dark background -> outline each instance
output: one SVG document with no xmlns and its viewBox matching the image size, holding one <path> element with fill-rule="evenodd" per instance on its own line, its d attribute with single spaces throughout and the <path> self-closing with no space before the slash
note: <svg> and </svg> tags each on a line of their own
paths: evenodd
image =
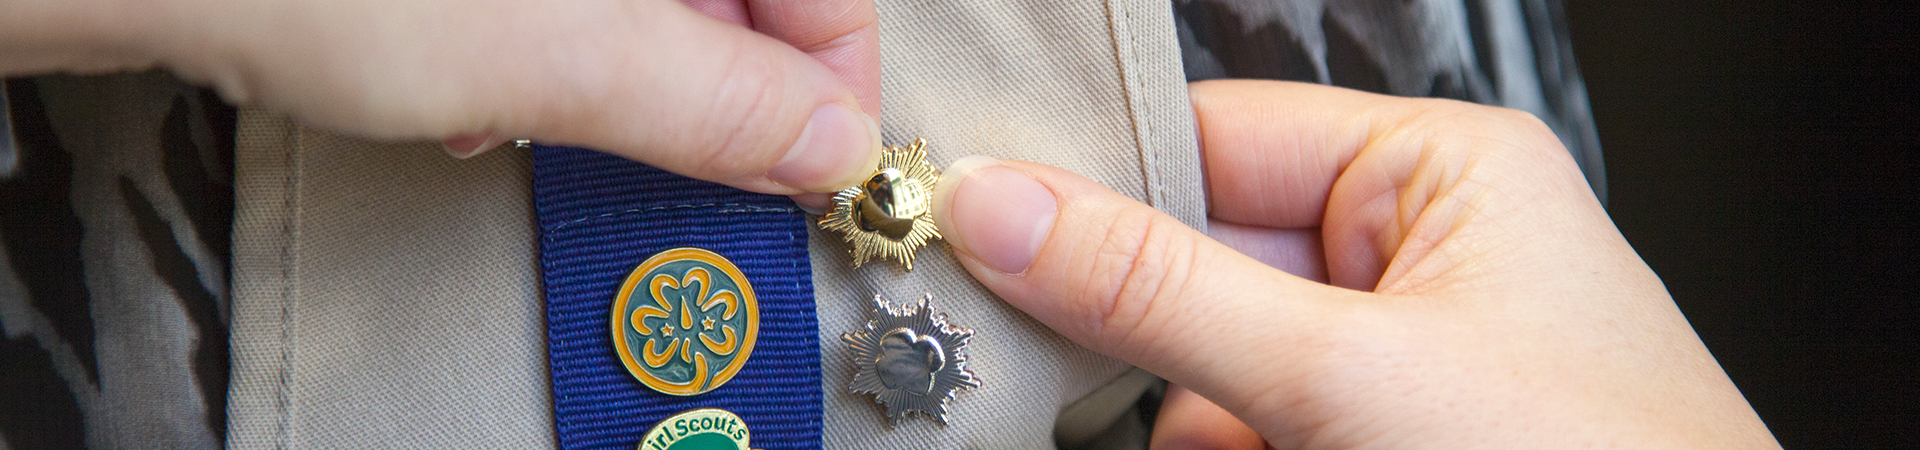
<svg viewBox="0 0 1920 450">
<path fill-rule="evenodd" d="M 1622 232 L 1663 280 L 1699 335 L 1786 448 L 1920 447 L 1920 246 L 1920 116 L 1915 113 L 1920 75 L 1920 25 L 1915 2 L 1858 2 L 1566 0 L 1576 56 L 1588 85 L 1607 168 L 1611 212 Z"/>
</svg>

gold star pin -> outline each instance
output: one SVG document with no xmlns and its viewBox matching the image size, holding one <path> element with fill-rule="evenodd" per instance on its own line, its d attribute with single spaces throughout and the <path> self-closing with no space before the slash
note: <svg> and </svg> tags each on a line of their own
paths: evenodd
<svg viewBox="0 0 1920 450">
<path fill-rule="evenodd" d="M 846 241 L 852 244 L 853 265 L 856 269 L 871 259 L 894 259 L 911 272 L 913 255 L 930 240 L 942 238 L 931 215 L 932 191 L 939 178 L 938 172 L 926 158 L 925 146 L 927 142 L 923 137 L 904 148 L 896 146 L 884 150 L 879 164 L 872 176 L 861 184 L 839 192 L 834 198 L 835 208 L 820 219 L 819 225 L 824 229 L 841 233 Z"/>
</svg>

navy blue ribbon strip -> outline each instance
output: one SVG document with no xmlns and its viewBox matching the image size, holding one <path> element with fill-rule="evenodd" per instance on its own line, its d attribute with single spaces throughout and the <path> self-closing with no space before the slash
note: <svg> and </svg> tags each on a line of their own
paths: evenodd
<svg viewBox="0 0 1920 450">
<path fill-rule="evenodd" d="M 533 189 L 540 236 L 540 264 L 547 311 L 556 431 L 561 449 L 635 449 L 645 432 L 663 418 L 694 408 L 721 408 L 739 415 L 750 428 L 754 447 L 766 449 L 820 448 L 822 403 L 819 347 L 804 214 L 786 197 L 756 194 L 675 175 L 625 159 L 585 149 L 534 146 Z M 761 317 L 757 342 L 748 361 L 733 379 L 711 392 L 682 398 L 652 391 L 627 372 L 613 346 L 609 311 L 623 282 L 634 268 L 655 253 L 678 247 L 697 247 L 713 251 L 733 262 L 749 280 L 757 294 Z"/>
</svg>

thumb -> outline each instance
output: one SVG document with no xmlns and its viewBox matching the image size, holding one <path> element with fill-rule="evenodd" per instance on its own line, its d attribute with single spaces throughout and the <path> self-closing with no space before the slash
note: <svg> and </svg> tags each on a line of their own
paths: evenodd
<svg viewBox="0 0 1920 450">
<path fill-rule="evenodd" d="M 590 146 L 687 176 L 770 194 L 830 192 L 855 184 L 878 161 L 881 136 L 876 120 L 865 112 L 858 97 L 829 67 L 793 46 L 772 37 L 702 15 L 675 2 L 662 2 L 634 28 L 614 30 L 611 42 L 588 43 L 594 47 L 624 48 L 602 61 L 574 61 L 548 79 L 569 81 L 571 93 L 531 100 L 548 110 L 506 118 L 495 134 Z"/>
<path fill-rule="evenodd" d="M 938 225 L 967 269 L 989 289 L 1067 338 L 1102 353 L 1117 357 L 1200 393 L 1243 418 L 1262 414 L 1257 405 L 1285 405 L 1298 398 L 1280 383 L 1294 377 L 1327 347 L 1320 331 L 1334 327 L 1339 306 L 1361 293 L 1316 283 L 1274 269 L 1230 249 L 1173 218 L 1082 177 L 1050 166 L 975 156 L 954 162 L 943 176 L 936 193 Z"/>
</svg>

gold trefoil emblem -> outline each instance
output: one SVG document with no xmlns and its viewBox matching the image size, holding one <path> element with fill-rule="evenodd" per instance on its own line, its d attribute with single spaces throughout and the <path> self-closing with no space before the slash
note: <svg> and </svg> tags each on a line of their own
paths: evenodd
<svg viewBox="0 0 1920 450">
<path fill-rule="evenodd" d="M 874 173 L 861 184 L 841 191 L 834 196 L 834 209 L 821 218 L 819 225 L 824 229 L 841 233 L 846 241 L 852 244 L 853 266 L 857 268 L 873 259 L 894 259 L 911 272 L 914 253 L 930 240 L 942 238 L 931 215 L 932 190 L 938 181 L 940 175 L 926 157 L 926 139 L 922 138 L 903 148 L 898 146 L 884 149 L 880 162 Z"/>
</svg>

